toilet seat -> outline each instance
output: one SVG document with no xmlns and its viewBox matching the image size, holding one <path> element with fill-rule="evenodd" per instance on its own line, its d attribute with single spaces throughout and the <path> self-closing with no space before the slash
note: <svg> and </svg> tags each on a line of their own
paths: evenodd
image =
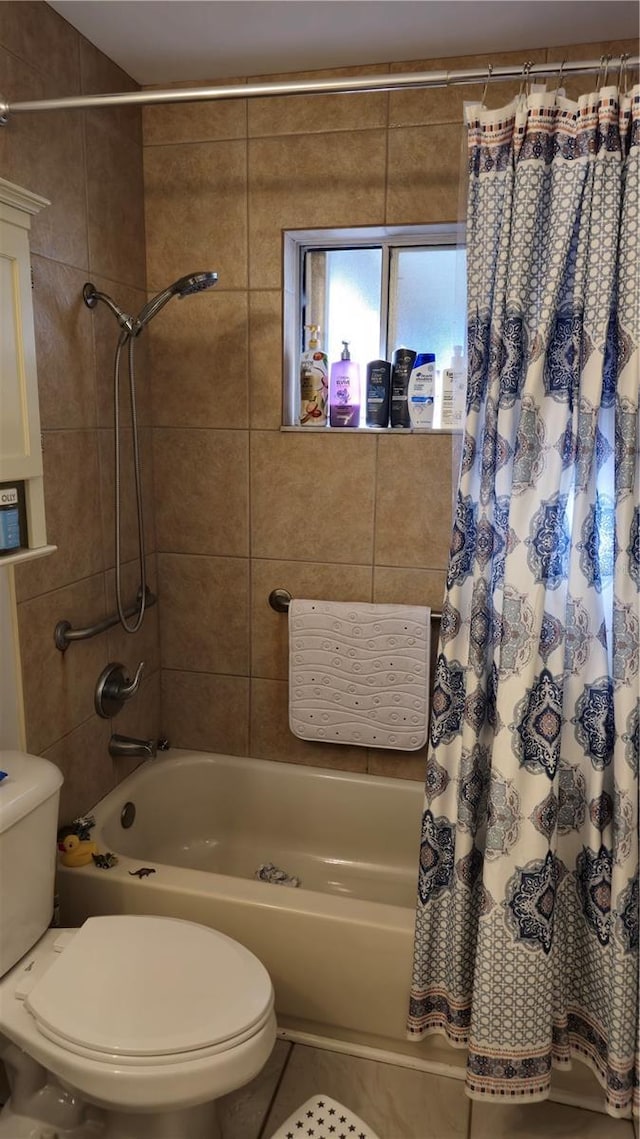
<svg viewBox="0 0 640 1139">
<path fill-rule="evenodd" d="M 117 1062 L 128 1067 L 165 1065 L 198 1060 L 231 1049 L 262 1030 L 273 1013 L 273 991 L 269 975 L 255 956 L 243 946 L 215 930 L 189 922 L 165 917 L 119 915 L 87 919 L 24 999 L 40 1033 L 60 1047 L 97 1062 Z"/>
</svg>

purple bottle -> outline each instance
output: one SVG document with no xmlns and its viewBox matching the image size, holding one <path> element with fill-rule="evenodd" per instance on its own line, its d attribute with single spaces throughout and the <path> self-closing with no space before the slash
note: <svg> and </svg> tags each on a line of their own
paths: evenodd
<svg viewBox="0 0 640 1139">
<path fill-rule="evenodd" d="M 330 380 L 330 426 L 335 427 L 358 427 L 360 419 L 360 379 L 358 363 L 351 360 L 348 341 L 342 341 L 343 347 L 340 360 L 334 362 L 331 367 Z"/>
</svg>

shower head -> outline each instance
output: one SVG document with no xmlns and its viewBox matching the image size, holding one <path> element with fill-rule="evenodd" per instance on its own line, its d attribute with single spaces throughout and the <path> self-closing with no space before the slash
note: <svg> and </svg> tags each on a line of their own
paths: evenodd
<svg viewBox="0 0 640 1139">
<path fill-rule="evenodd" d="M 92 283 L 87 282 L 83 289 L 83 300 L 88 307 L 94 308 L 98 301 L 103 301 L 116 317 L 121 327 L 132 336 L 137 336 L 148 323 L 173 296 L 184 297 L 208 289 L 217 283 L 218 275 L 212 271 L 205 271 L 184 276 L 158 294 L 143 307 L 138 316 L 134 318 L 121 309 L 110 296 L 97 290 Z"/>
<path fill-rule="evenodd" d="M 208 289 L 217 283 L 218 278 L 217 273 L 209 271 L 186 275 L 179 279 L 157 295 L 145 305 L 134 322 L 134 334 L 137 335 L 172 297 L 177 295 L 181 298 Z"/>
</svg>

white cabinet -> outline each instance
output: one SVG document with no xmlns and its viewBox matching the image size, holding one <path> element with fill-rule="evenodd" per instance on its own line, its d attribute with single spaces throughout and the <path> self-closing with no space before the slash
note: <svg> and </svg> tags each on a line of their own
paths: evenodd
<svg viewBox="0 0 640 1139">
<path fill-rule="evenodd" d="M 48 200 L 0 178 L 0 483 L 24 482 L 28 538 L 28 547 L 0 557 L 0 566 L 53 551 L 46 542 L 42 460 L 33 314 L 29 238 L 31 217 L 48 204 Z"/>
</svg>

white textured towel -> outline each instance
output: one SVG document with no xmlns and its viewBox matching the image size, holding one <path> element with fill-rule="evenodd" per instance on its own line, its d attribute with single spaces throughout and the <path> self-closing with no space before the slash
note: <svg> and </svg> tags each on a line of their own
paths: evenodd
<svg viewBox="0 0 640 1139">
<path fill-rule="evenodd" d="M 416 750 L 426 742 L 428 723 L 428 688 L 430 641 L 430 610 L 423 607 L 330 602 L 318 600 L 292 600 L 289 607 L 289 721 L 291 731 L 301 739 L 371 747 Z"/>
</svg>

